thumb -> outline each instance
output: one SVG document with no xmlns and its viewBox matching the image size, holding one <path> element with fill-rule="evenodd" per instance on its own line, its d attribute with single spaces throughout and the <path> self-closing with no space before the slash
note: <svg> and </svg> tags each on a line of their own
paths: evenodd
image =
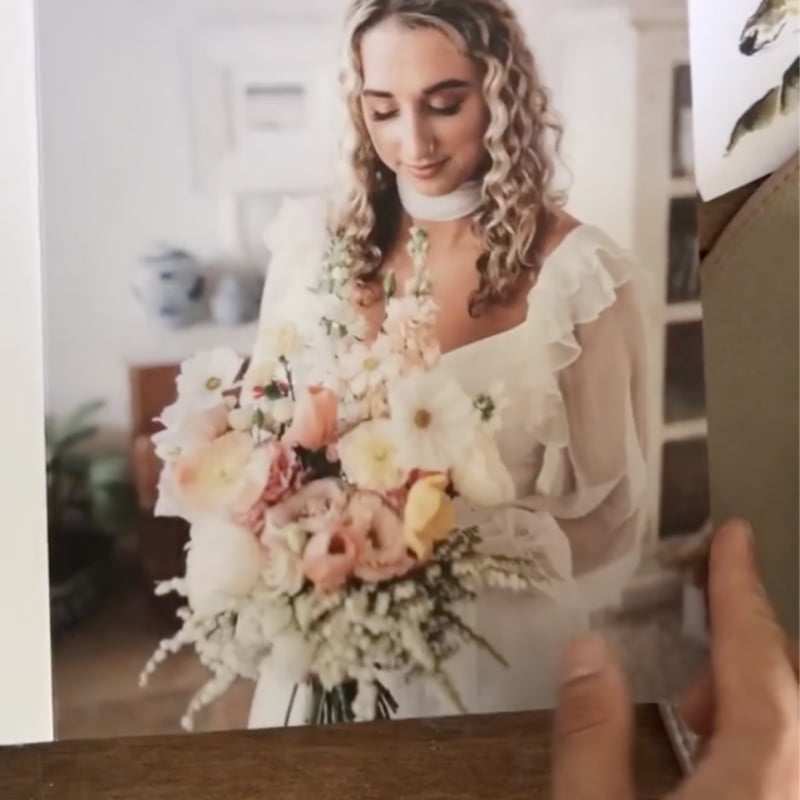
<svg viewBox="0 0 800 800">
<path fill-rule="evenodd" d="M 632 744 L 633 712 L 624 678 L 601 638 L 591 635 L 573 641 L 566 650 L 562 663 L 558 706 L 556 710 L 553 762 L 552 800 L 632 800 L 634 796 L 632 770 Z"/>
</svg>

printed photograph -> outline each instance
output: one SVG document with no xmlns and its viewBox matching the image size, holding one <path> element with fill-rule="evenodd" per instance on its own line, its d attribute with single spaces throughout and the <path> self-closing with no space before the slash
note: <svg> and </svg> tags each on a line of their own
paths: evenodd
<svg viewBox="0 0 800 800">
<path fill-rule="evenodd" d="M 693 679 L 707 652 L 702 566 L 710 533 L 702 315 L 698 269 L 692 68 L 686 3 L 568 0 L 236 0 L 72 0 L 38 0 L 49 566 L 55 734 L 70 739 L 331 724 L 545 709 L 555 705 L 558 660 L 569 639 L 590 629 L 604 636 L 621 659 L 638 703 L 669 699 Z"/>
<path fill-rule="evenodd" d="M 798 35 L 800 31 L 800 3 L 796 0 L 732 0 L 722 10 L 700 0 L 691 0 L 692 59 L 695 66 L 694 74 L 697 112 L 698 162 L 704 166 L 697 179 L 704 200 L 712 198 L 762 177 L 790 158 L 796 152 L 800 101 L 800 56 L 798 52 Z"/>
</svg>

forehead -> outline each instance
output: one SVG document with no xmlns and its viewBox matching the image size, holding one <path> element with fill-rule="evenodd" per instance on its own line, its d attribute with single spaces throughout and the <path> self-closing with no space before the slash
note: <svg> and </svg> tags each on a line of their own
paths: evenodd
<svg viewBox="0 0 800 800">
<path fill-rule="evenodd" d="M 404 92 L 413 93 L 444 80 L 459 79 L 472 82 L 477 78 L 477 68 L 473 61 L 462 53 L 455 41 L 443 31 L 432 27 L 410 27 L 398 20 L 390 18 L 382 21 L 367 31 L 361 39 L 360 52 L 365 86 L 370 89 L 388 91 L 398 94 Z"/>
</svg>

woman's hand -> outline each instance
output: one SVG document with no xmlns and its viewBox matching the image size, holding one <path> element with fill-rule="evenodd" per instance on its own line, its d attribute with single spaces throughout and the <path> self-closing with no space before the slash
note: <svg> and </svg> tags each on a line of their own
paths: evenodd
<svg viewBox="0 0 800 800">
<path fill-rule="evenodd" d="M 688 691 L 681 709 L 685 720 L 703 739 L 703 754 L 696 771 L 672 795 L 673 800 L 706 800 L 711 797 L 738 800 L 797 800 L 800 763 L 799 702 L 796 647 L 790 651 L 759 578 L 748 524 L 735 520 L 723 526 L 714 537 L 710 556 L 709 597 L 711 624 L 711 658 L 707 673 Z M 632 710 L 623 676 L 599 638 L 589 637 L 574 642 L 565 654 L 559 704 L 556 714 L 553 774 L 553 800 L 633 800 L 635 796 L 631 759 L 633 735 Z"/>
</svg>

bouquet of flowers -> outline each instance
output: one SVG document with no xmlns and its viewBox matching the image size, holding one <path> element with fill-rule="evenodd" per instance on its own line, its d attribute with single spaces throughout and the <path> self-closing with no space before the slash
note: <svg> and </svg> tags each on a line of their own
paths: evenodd
<svg viewBox="0 0 800 800">
<path fill-rule="evenodd" d="M 309 288 L 316 311 L 307 325 L 290 321 L 265 332 L 261 359 L 247 368 L 236 354 L 218 348 L 182 363 L 176 402 L 161 413 L 162 429 L 153 438 L 162 465 L 156 514 L 182 517 L 190 523 L 185 575 L 156 586 L 157 593 L 175 592 L 187 599 L 178 633 L 160 645 L 141 675 L 142 686 L 167 655 L 192 645 L 212 676 L 193 698 L 181 725 L 190 731 L 195 713 L 223 694 L 240 677 L 257 680 L 264 660 L 272 660 L 297 685 L 310 686 L 307 722 L 320 723 L 388 718 L 399 709 L 384 677 L 433 678 L 460 711 L 466 710 L 446 669 L 446 661 L 465 645 L 483 648 L 504 664 L 502 654 L 462 620 L 457 608 L 486 588 L 528 592 L 559 580 L 543 552 L 511 557 L 482 552 L 479 528 L 456 526 L 456 503 L 489 507 L 512 501 L 515 489 L 493 439 L 503 408 L 502 386 L 472 398 L 442 366 L 434 329 L 436 308 L 426 267 L 427 239 L 423 230 L 413 228 L 408 246 L 415 272 L 401 295 L 392 279 L 385 281 L 386 314 L 377 336 L 368 337 L 348 282 L 352 258 L 346 240 L 331 240 L 318 285 Z"/>
</svg>

